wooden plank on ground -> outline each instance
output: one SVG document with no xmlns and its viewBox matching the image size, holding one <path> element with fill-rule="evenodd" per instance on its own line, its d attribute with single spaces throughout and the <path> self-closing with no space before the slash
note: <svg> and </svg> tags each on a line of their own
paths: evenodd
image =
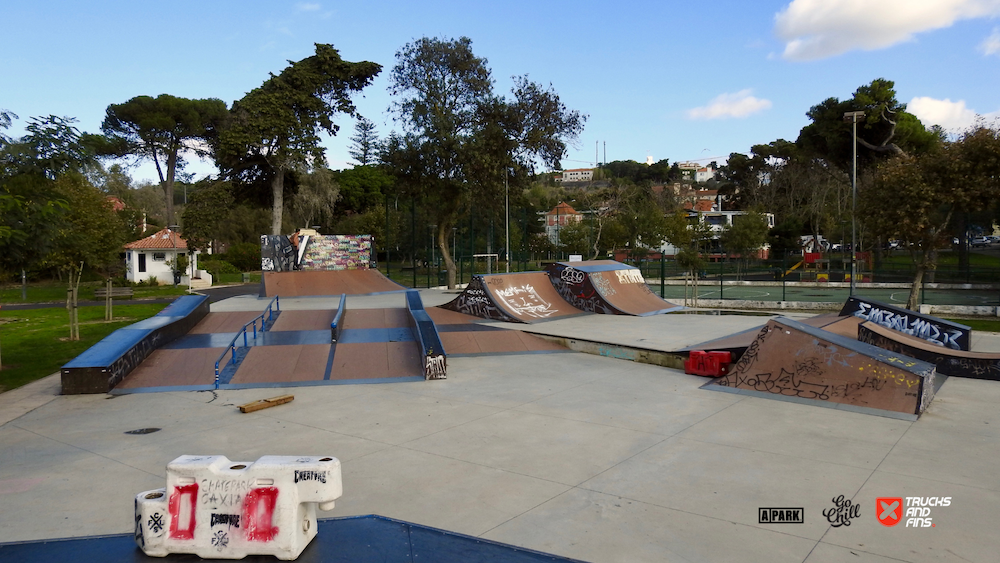
<svg viewBox="0 0 1000 563">
<path fill-rule="evenodd" d="M 290 402 L 294 399 L 294 395 L 284 395 L 255 401 L 239 406 L 238 408 L 242 413 L 246 413 L 264 409 Z"/>
</svg>

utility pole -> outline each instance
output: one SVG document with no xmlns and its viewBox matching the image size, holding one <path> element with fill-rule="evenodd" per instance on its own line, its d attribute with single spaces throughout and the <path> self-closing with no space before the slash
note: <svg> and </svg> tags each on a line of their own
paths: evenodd
<svg viewBox="0 0 1000 563">
<path fill-rule="evenodd" d="M 850 294 L 853 298 L 856 292 L 857 264 L 856 210 L 857 192 L 857 123 L 864 120 L 865 116 L 865 111 L 853 111 L 851 112 L 845 112 L 843 116 L 844 121 L 852 123 L 853 135 L 853 145 L 852 188 L 852 240 L 851 263 L 851 273 Z"/>
</svg>

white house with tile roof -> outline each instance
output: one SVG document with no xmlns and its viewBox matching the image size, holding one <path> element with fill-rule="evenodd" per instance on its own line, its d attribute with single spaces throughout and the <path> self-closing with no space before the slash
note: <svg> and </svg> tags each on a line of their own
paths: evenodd
<svg viewBox="0 0 1000 563">
<path fill-rule="evenodd" d="M 132 282 L 145 281 L 154 276 L 160 284 L 173 284 L 173 271 L 172 267 L 178 256 L 189 256 L 189 264 L 186 275 L 182 276 L 181 283 L 187 285 L 187 281 L 194 273 L 196 277 L 205 277 L 197 268 L 197 257 L 201 251 L 189 252 L 187 242 L 177 233 L 167 227 L 145 238 L 124 245 L 126 257 L 126 278 Z"/>
</svg>

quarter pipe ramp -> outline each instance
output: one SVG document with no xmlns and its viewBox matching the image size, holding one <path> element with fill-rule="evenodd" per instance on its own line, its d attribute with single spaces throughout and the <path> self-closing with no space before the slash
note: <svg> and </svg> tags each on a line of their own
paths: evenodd
<svg viewBox="0 0 1000 563">
<path fill-rule="evenodd" d="M 278 295 L 282 297 L 352 295 L 360 295 L 405 290 L 406 288 L 390 280 L 377 270 L 371 269 L 356 269 L 354 270 L 312 270 L 264 272 L 262 279 L 262 297 L 271 297 Z"/>
<path fill-rule="evenodd" d="M 514 322 L 529 323 L 582 314 L 581 310 L 567 303 L 550 283 L 548 275 L 543 272 L 524 272 L 520 273 L 475 275 L 462 294 L 452 301 L 439 307 L 446 309 L 491 320 Z"/>
<path fill-rule="evenodd" d="M 670 312 L 683 308 L 654 295 L 646 284 L 639 269 L 611 260 L 567 262 L 557 262 L 550 265 L 547 270 L 551 283 L 562 298 L 576 308 L 592 313 L 644 316 Z"/>
</svg>

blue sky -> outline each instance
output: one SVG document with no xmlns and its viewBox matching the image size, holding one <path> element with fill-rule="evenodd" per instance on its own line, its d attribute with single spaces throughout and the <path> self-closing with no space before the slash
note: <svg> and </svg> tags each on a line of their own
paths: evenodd
<svg viewBox="0 0 1000 563">
<path fill-rule="evenodd" d="M 510 1 L 495 3 L 442 0 L 416 2 L 264 1 L 80 2 L 36 0 L 5 6 L 0 45 L 0 107 L 20 115 L 10 134 L 19 135 L 27 117 L 53 114 L 78 118 L 81 131 L 98 132 L 106 107 L 138 95 L 168 94 L 192 98 L 216 97 L 230 104 L 288 64 L 312 54 L 314 43 L 332 43 L 347 61 L 371 60 L 384 66 L 381 76 L 355 101 L 361 113 L 375 122 L 382 136 L 393 129 L 387 76 L 400 46 L 421 36 L 472 38 L 474 53 L 489 60 L 499 92 L 509 92 L 511 75 L 529 74 L 531 80 L 552 85 L 569 107 L 589 115 L 584 133 L 563 163 L 564 168 L 587 167 L 595 161 L 595 144 L 609 160 L 722 160 L 731 152 L 748 152 L 752 145 L 782 138 L 793 140 L 807 121 L 805 111 L 828 97 L 848 98 L 857 87 L 881 77 L 895 81 L 898 97 L 928 125 L 938 123 L 952 130 L 969 125 L 976 114 L 992 116 L 1000 110 L 1000 0 L 822 0 L 670 2 Z M 329 165 L 337 169 L 349 166 L 347 150 L 354 120 L 340 117 L 341 133 L 326 142 Z M 155 178 L 151 165 L 131 170 L 135 178 Z M 200 177 L 212 168 L 195 162 L 189 169 Z"/>
</svg>

